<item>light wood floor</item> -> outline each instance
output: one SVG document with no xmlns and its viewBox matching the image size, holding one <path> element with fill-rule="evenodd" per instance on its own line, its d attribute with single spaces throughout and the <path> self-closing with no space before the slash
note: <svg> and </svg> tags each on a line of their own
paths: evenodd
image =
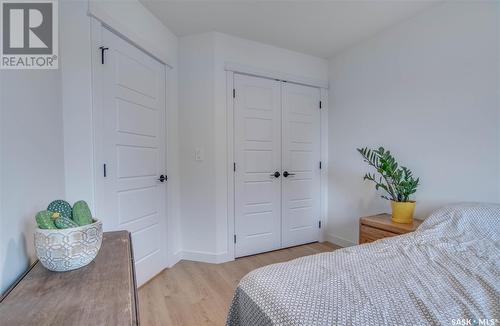
<svg viewBox="0 0 500 326">
<path fill-rule="evenodd" d="M 155 325 L 191 325 L 195 326 L 202 325 L 224 325 L 228 309 L 235 289 L 240 279 L 249 272 L 259 267 L 300 257 L 334 250 L 340 248 L 330 243 L 325 242 L 310 244 L 237 259 L 234 261 L 222 264 L 212 264 L 187 261 L 181 261 L 171 268 L 164 271 L 139 289 L 140 321 L 142 326 Z"/>
</svg>

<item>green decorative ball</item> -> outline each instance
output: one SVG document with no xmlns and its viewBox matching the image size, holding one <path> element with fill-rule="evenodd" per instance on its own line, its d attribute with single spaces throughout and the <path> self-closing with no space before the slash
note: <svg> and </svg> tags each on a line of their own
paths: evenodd
<svg viewBox="0 0 500 326">
<path fill-rule="evenodd" d="M 42 229 L 56 229 L 56 227 L 52 218 L 52 212 L 48 211 L 41 211 L 36 214 L 36 220 L 39 228 Z"/>
<path fill-rule="evenodd" d="M 92 215 L 90 210 L 86 202 L 82 200 L 75 203 L 73 207 L 73 213 L 72 218 L 77 224 L 81 226 L 93 223 L 92 219 Z"/>
<path fill-rule="evenodd" d="M 48 205 L 47 209 L 48 211 L 60 213 L 61 216 L 70 219 L 72 218 L 72 209 L 71 205 L 67 202 L 63 200 L 55 200 Z"/>
<path fill-rule="evenodd" d="M 55 226 L 59 229 L 64 229 L 78 227 L 79 225 L 72 220 L 61 216 L 57 218 L 54 221 Z"/>
</svg>

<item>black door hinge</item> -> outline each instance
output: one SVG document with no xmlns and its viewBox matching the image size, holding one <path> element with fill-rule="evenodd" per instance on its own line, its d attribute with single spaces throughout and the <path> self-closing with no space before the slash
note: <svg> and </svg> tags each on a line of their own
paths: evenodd
<svg viewBox="0 0 500 326">
<path fill-rule="evenodd" d="M 322 109 L 322 101 L 319 101 L 319 109 Z"/>
<path fill-rule="evenodd" d="M 107 169 L 106 164 L 103 164 L 103 173 L 104 177 L 107 177 Z"/>
<path fill-rule="evenodd" d="M 322 163 L 320 160 L 319 165 L 319 169 L 322 169 Z"/>
<path fill-rule="evenodd" d="M 101 63 L 104 64 L 104 59 L 105 51 L 110 49 L 107 47 L 102 46 L 98 48 L 101 50 Z"/>
<path fill-rule="evenodd" d="M 236 96 L 236 92 L 234 88 L 233 90 L 233 98 L 237 97 Z"/>
<path fill-rule="evenodd" d="M 234 243 L 236 243 L 236 234 L 234 234 Z"/>
<path fill-rule="evenodd" d="M 233 166 L 233 170 L 235 173 L 236 169 L 236 164 L 234 161 Z"/>
<path fill-rule="evenodd" d="M 319 228 L 321 228 L 322 224 L 320 220 L 319 223 Z"/>
</svg>

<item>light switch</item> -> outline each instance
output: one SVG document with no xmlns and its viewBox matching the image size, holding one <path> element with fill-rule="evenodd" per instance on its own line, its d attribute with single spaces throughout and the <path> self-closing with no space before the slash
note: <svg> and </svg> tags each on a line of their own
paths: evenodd
<svg viewBox="0 0 500 326">
<path fill-rule="evenodd" d="M 196 148 L 195 151 L 195 160 L 198 161 L 203 161 L 204 159 L 204 153 L 203 149 L 199 148 Z"/>
</svg>

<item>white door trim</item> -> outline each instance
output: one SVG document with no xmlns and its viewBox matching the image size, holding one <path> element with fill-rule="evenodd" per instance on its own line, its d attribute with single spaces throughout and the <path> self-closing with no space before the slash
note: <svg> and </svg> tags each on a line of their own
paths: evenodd
<svg viewBox="0 0 500 326">
<path fill-rule="evenodd" d="M 88 14 L 92 19 L 97 21 L 108 28 L 127 41 L 148 54 L 168 67 L 173 68 L 172 62 L 168 62 L 168 54 L 166 53 L 157 46 L 135 32 L 134 29 L 120 22 L 111 15 L 110 15 L 104 10 L 101 7 L 96 1 L 89 1 L 88 10 Z M 140 46 L 139 44 L 143 44 L 145 46 Z"/>
<path fill-rule="evenodd" d="M 91 17 L 91 64 L 92 72 L 91 76 L 92 80 L 92 109 L 91 113 L 92 123 L 92 132 L 93 174 L 93 195 L 94 209 L 97 209 L 96 197 L 97 197 L 96 191 L 101 187 L 102 180 L 98 176 L 102 171 L 102 167 L 98 162 L 97 153 L 102 153 L 102 144 L 95 139 L 101 139 L 102 131 L 101 122 L 102 124 L 103 111 L 102 104 L 103 100 L 102 87 L 102 71 L 98 68 L 100 52 L 99 48 L 102 43 L 102 30 L 103 26 L 101 22 L 96 19 Z"/>
<path fill-rule="evenodd" d="M 251 66 L 230 62 L 225 62 L 225 70 L 230 72 L 243 74 L 252 76 L 272 79 L 276 79 L 284 81 L 291 82 L 298 84 L 320 88 L 329 89 L 329 84 L 328 80 L 322 80 L 305 77 L 283 72 L 259 68 Z"/>
<path fill-rule="evenodd" d="M 121 33 L 117 33 L 95 18 L 91 17 L 91 36 L 92 88 L 92 144 L 94 175 L 94 187 L 93 192 L 94 196 L 93 201 L 96 203 L 97 192 L 102 182 L 101 174 L 103 170 L 100 158 L 102 151 L 102 144 L 96 140 L 101 139 L 103 132 L 102 124 L 103 118 L 102 69 L 100 68 L 101 62 L 101 50 L 98 48 L 102 45 L 102 31 L 106 28 L 121 37 Z M 165 129 L 164 134 L 166 138 L 168 134 L 168 116 L 169 108 L 168 99 L 170 95 L 168 91 L 168 74 L 169 66 L 163 63 L 165 67 L 165 119 Z M 164 203 L 165 207 L 164 210 L 166 218 L 165 224 L 166 228 L 165 231 L 166 236 L 170 234 L 168 226 L 172 225 L 168 206 L 167 208 L 169 187 L 167 181 L 166 196 Z M 176 258 L 167 240 L 166 257 L 166 261 L 161 263 L 166 266 L 170 266 L 174 264 Z M 174 153 L 169 152 L 168 142 L 165 138 L 165 169 L 168 175 L 169 167 L 167 158 Z M 125 38 L 130 43 L 142 51 L 142 48 Z M 106 221 L 102 220 L 105 228 L 106 228 Z M 97 203 L 95 208 L 97 211 Z M 96 217 L 98 213 L 96 210 Z M 103 217 L 97 217 L 103 219 Z"/>
<path fill-rule="evenodd" d="M 235 196 L 234 173 L 234 101 L 233 97 L 234 81 L 234 73 L 231 71 L 227 71 L 226 74 L 226 94 L 227 120 L 226 118 L 227 126 L 227 155 L 228 159 L 227 164 L 227 187 L 228 191 L 227 196 L 227 210 L 228 222 L 227 229 L 228 231 L 227 238 L 228 258 L 233 261 L 235 257 L 235 244 L 234 240 L 235 230 Z"/>
<path fill-rule="evenodd" d="M 246 73 L 229 69 L 226 63 L 226 102 L 227 158 L 227 194 L 228 198 L 227 213 L 228 218 L 227 220 L 228 232 L 227 237 L 228 259 L 223 261 L 235 260 L 235 245 L 234 241 L 235 229 L 235 208 L 234 167 L 234 102 L 233 94 L 234 84 L 234 73 L 247 74 L 253 76 L 265 78 L 273 78 L 265 75 L 257 75 L 250 73 Z M 321 215 L 320 219 L 322 224 L 319 240 L 320 242 L 325 241 L 325 232 L 327 225 L 328 203 L 328 87 L 319 87 L 314 85 L 302 83 L 297 83 L 320 88 L 320 98 L 322 105 L 320 114 L 321 136 L 320 154 L 322 165 L 320 182 L 321 192 L 320 197 Z M 234 63 L 234 67 L 240 66 Z"/>
<path fill-rule="evenodd" d="M 321 132 L 320 141 L 320 154 L 322 165 L 320 172 L 320 182 L 321 192 L 320 196 L 321 218 L 322 228 L 321 226 L 319 241 L 321 242 L 325 241 L 325 235 L 328 224 L 328 173 L 329 163 L 328 156 L 328 140 L 329 136 L 328 129 L 328 89 L 322 88 L 320 90 L 320 97 L 322 105 L 320 113 L 320 134 Z"/>
</svg>

